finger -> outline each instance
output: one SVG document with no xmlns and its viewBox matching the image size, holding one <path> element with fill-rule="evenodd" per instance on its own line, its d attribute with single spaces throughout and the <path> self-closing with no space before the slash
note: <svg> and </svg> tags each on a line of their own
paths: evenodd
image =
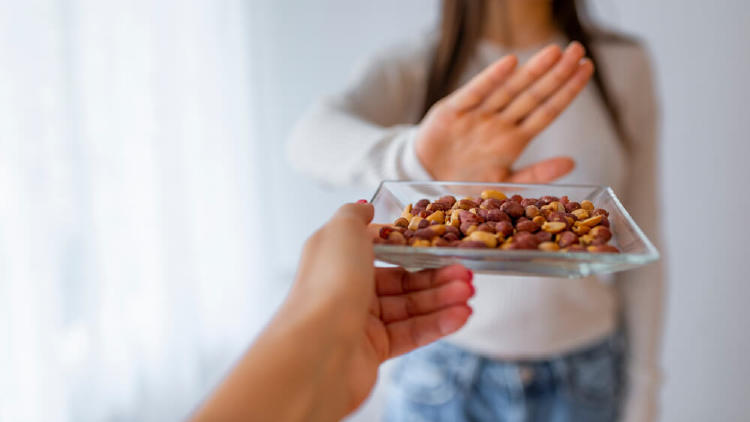
<svg viewBox="0 0 750 422">
<path fill-rule="evenodd" d="M 390 348 L 390 358 L 403 354 L 437 340 L 458 330 L 465 324 L 472 312 L 471 308 L 466 305 L 456 305 L 435 312 L 386 325 Z"/>
<path fill-rule="evenodd" d="M 577 42 L 573 42 L 567 48 L 559 61 L 541 78 L 526 89 L 507 105 L 498 115 L 506 121 L 515 122 L 521 119 L 531 112 L 540 104 L 562 87 L 568 79 L 572 77 L 585 53 L 583 46 Z"/>
<path fill-rule="evenodd" d="M 376 291 L 378 295 L 397 295 L 431 288 L 456 280 L 468 282 L 473 278 L 473 273 L 463 266 L 456 264 L 444 268 L 427 270 L 411 273 L 401 268 L 375 268 L 376 282 Z"/>
<path fill-rule="evenodd" d="M 374 207 L 368 203 L 347 203 L 339 208 L 332 218 L 332 220 L 352 220 L 356 222 L 359 222 L 363 225 L 369 224 L 374 215 Z"/>
<path fill-rule="evenodd" d="M 489 114 L 494 113 L 505 107 L 508 103 L 528 86 L 542 76 L 560 59 L 561 53 L 560 48 L 554 44 L 546 47 L 536 54 L 525 64 L 518 70 L 501 86 L 490 95 L 486 99 L 479 108 L 483 112 Z"/>
<path fill-rule="evenodd" d="M 508 181 L 512 183 L 519 183 L 542 184 L 551 182 L 563 176 L 571 171 L 575 167 L 575 163 L 570 157 L 556 157 L 533 164 L 513 172 L 509 177 Z"/>
<path fill-rule="evenodd" d="M 548 126 L 558 115 L 564 111 L 567 107 L 586 85 L 594 70 L 592 62 L 588 59 L 584 59 L 573 76 L 565 84 L 565 85 L 538 107 L 522 121 L 519 127 L 529 138 L 535 136 Z"/>
<path fill-rule="evenodd" d="M 382 296 L 379 298 L 380 304 L 381 319 L 387 323 L 405 320 L 409 318 L 431 313 L 441 309 L 452 305 L 465 304 L 473 295 L 475 291 L 472 285 L 464 281 L 453 281 L 434 288 L 419 291 L 396 296 Z"/>
<path fill-rule="evenodd" d="M 498 60 L 484 70 L 465 85 L 457 90 L 449 96 L 448 104 L 458 111 L 464 111 L 472 108 L 478 105 L 495 89 L 506 80 L 517 64 L 517 58 L 511 54 Z"/>
</svg>

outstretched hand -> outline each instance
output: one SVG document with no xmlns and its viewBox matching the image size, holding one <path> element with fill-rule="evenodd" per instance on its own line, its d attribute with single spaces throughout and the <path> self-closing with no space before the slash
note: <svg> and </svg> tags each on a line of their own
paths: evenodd
<svg viewBox="0 0 750 422">
<path fill-rule="evenodd" d="M 232 371 L 191 419 L 195 421 L 240 421 L 263 420 L 290 421 L 320 421 L 339 420 L 363 402 L 375 384 L 379 365 L 387 359 L 402 354 L 452 333 L 464 325 L 471 313 L 466 301 L 474 294 L 471 271 L 457 265 L 440 269 L 411 273 L 399 268 L 374 268 L 372 238 L 367 229 L 374 211 L 371 205 L 359 203 L 342 206 L 331 220 L 314 234 L 305 245 L 295 282 L 281 309 Z"/>
<path fill-rule="evenodd" d="M 513 169 L 513 164 L 531 140 L 542 131 L 563 112 L 588 82 L 594 70 L 592 62 L 584 57 L 585 51 L 579 43 L 573 41 L 563 53 L 559 47 L 552 45 L 543 49 L 517 70 L 517 58 L 511 55 L 501 58 L 455 92 L 433 105 L 419 126 L 415 146 L 417 155 L 428 172 L 437 180 L 447 180 L 530 183 L 548 183 L 571 171 L 575 163 L 568 157 L 551 158 L 520 169 Z"/>
<path fill-rule="evenodd" d="M 347 335 L 342 339 L 348 348 L 344 373 L 346 384 L 342 383 L 349 395 L 347 412 L 353 410 L 366 398 L 375 382 L 379 365 L 388 359 L 410 351 L 454 332 L 464 325 L 472 311 L 466 303 L 474 293 L 471 272 L 460 265 L 411 273 L 401 268 L 373 268 L 372 240 L 366 228 L 374 213 L 370 204 L 347 204 L 340 208 L 334 217 L 308 240 L 305 246 L 294 292 L 290 297 L 290 301 L 306 298 L 325 296 L 322 300 L 329 306 L 336 307 L 339 318 L 346 321 Z"/>
</svg>

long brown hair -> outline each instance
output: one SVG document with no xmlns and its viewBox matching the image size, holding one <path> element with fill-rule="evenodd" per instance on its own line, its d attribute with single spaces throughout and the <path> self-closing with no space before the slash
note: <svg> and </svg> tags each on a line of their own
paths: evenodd
<svg viewBox="0 0 750 422">
<path fill-rule="evenodd" d="M 443 0 L 440 29 L 440 37 L 433 56 L 424 103 L 423 114 L 425 114 L 433 104 L 453 91 L 464 68 L 474 51 L 482 36 L 486 0 Z M 570 40 L 576 40 L 581 43 L 595 66 L 597 65 L 597 54 L 591 47 L 592 41 L 599 38 L 614 42 L 634 42 L 627 38 L 598 30 L 595 34 L 590 25 L 588 27 L 582 23 L 587 16 L 581 13 L 585 8 L 577 6 L 577 0 L 552 0 L 552 8 L 553 22 L 565 35 Z M 616 130 L 622 139 L 624 139 L 620 117 L 612 96 L 601 75 L 601 71 L 599 66 L 593 76 L 593 81 Z"/>
</svg>

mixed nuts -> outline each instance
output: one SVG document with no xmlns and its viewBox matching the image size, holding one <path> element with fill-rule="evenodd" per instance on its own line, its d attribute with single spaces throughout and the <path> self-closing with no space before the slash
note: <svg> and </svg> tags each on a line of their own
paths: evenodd
<svg viewBox="0 0 750 422">
<path fill-rule="evenodd" d="M 518 194 L 508 197 L 502 192 L 494 190 L 484 190 L 479 198 L 468 197 L 461 199 L 448 195 L 431 202 L 427 199 L 422 199 L 405 207 L 402 214 L 393 224 L 381 227 L 375 242 L 380 243 L 418 247 L 497 248 L 507 250 L 532 250 L 572 252 L 619 253 L 618 249 L 608 243 L 612 237 L 607 211 L 586 200 L 579 202 L 570 201 L 568 197 L 544 196 L 540 198 L 524 198 Z"/>
</svg>

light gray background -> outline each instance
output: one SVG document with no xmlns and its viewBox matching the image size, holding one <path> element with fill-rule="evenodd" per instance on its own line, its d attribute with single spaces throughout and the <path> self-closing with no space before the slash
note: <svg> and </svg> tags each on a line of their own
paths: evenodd
<svg viewBox="0 0 750 422">
<path fill-rule="evenodd" d="M 669 284 L 663 359 L 666 375 L 663 397 L 663 421 L 746 420 L 750 410 L 750 367 L 744 359 L 750 351 L 750 341 L 744 312 L 750 291 L 745 268 L 748 250 L 747 216 L 750 209 L 748 111 L 750 64 L 750 4 L 741 0 L 709 2 L 676 0 L 615 2 L 610 0 L 597 2 L 596 14 L 612 26 L 645 39 L 653 53 L 663 113 L 662 144 L 663 204 Z M 437 1 L 357 0 L 328 0 L 313 2 L 260 0 L 253 2 L 255 61 L 260 92 L 257 98 L 260 112 L 259 133 L 263 142 L 263 174 L 267 177 L 266 192 L 276 203 L 292 196 L 305 198 L 305 210 L 293 209 L 275 219 L 271 260 L 279 282 L 289 281 L 302 240 L 342 201 L 370 197 L 372 192 L 324 190 L 290 170 L 284 159 L 283 144 L 293 122 L 313 99 L 341 88 L 356 62 L 380 47 L 427 30 L 436 18 Z M 379 393 L 355 420 L 368 420 L 378 413 Z"/>
</svg>

